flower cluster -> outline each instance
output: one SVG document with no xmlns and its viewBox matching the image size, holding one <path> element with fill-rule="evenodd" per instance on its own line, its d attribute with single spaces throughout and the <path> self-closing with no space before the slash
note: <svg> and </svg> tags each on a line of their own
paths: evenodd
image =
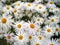
<svg viewBox="0 0 60 45">
<path fill-rule="evenodd" d="M 49 1 L 45 4 L 40 3 L 44 1 L 40 0 L 37 0 L 39 1 L 35 0 L 35 2 L 31 3 L 32 2 L 24 2 L 18 1 L 10 5 L 3 5 L 3 3 L 0 9 L 0 38 L 3 38 L 7 40 L 7 42 L 11 43 L 11 45 L 12 45 L 13 42 L 13 45 L 28 45 L 26 44 L 30 45 L 28 44 L 33 45 L 60 45 L 59 39 L 54 38 L 56 39 L 52 38 L 52 39 L 51 41 L 51 37 L 55 35 L 58 37 L 59 33 L 60 35 L 60 30 L 59 26 L 58 22 L 59 24 L 59 18 L 60 18 L 58 14 L 58 13 L 60 10 L 60 8 L 59 8 L 55 5 L 53 1 Z"/>
</svg>

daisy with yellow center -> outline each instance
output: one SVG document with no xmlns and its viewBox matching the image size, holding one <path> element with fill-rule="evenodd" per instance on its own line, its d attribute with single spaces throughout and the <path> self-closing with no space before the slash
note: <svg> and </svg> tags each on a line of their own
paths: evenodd
<svg viewBox="0 0 60 45">
<path fill-rule="evenodd" d="M 13 42 L 13 35 L 15 34 L 11 33 L 9 34 L 7 33 L 4 35 L 7 41 L 10 42 L 10 41 Z"/>
<path fill-rule="evenodd" d="M 26 3 L 26 9 L 28 10 L 32 10 L 33 8 L 33 4 L 31 3 Z"/>
<path fill-rule="evenodd" d="M 48 37 L 52 36 L 55 32 L 54 28 L 53 28 L 49 25 L 48 27 L 48 25 L 44 28 L 45 32 L 45 36 L 49 36 Z"/>
<path fill-rule="evenodd" d="M 16 32 L 18 32 L 19 31 L 20 32 L 25 30 L 23 30 L 24 28 L 24 22 L 22 21 L 17 21 L 14 26 L 13 26 Z"/>
<path fill-rule="evenodd" d="M 11 25 L 13 21 L 12 19 L 11 21 L 12 16 L 10 16 L 2 15 L 0 19 L 0 25 L 2 30 L 2 34 L 4 31 L 4 33 L 8 31 L 9 31 L 10 27 L 11 29 Z"/>
<path fill-rule="evenodd" d="M 20 31 L 22 32 L 18 32 L 16 36 L 14 38 L 15 41 L 19 42 L 19 44 L 22 43 L 22 44 L 28 41 L 27 37 L 27 33 Z"/>
<path fill-rule="evenodd" d="M 43 23 L 44 20 L 42 20 L 44 19 L 38 16 L 37 17 L 33 17 L 33 19 L 37 25 L 38 23 L 39 25 Z"/>
<path fill-rule="evenodd" d="M 12 13 L 13 8 L 10 6 L 8 5 L 3 8 L 4 13 L 8 13 L 6 14 Z"/>
<path fill-rule="evenodd" d="M 57 16 L 53 16 L 49 17 L 49 23 L 50 25 L 55 24 L 59 22 L 59 17 Z"/>
</svg>

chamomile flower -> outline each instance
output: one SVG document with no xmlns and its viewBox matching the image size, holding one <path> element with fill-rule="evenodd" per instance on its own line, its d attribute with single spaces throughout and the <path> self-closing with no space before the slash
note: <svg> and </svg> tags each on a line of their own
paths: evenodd
<svg viewBox="0 0 60 45">
<path fill-rule="evenodd" d="M 2 15 L 0 18 L 0 29 L 2 33 L 4 33 L 8 32 L 11 27 L 11 25 L 13 21 L 11 18 L 12 18 L 12 16 L 8 16 Z"/>
<path fill-rule="evenodd" d="M 41 13 L 43 17 L 47 17 L 48 15 L 48 14 L 47 10 L 42 11 Z"/>
<path fill-rule="evenodd" d="M 44 20 L 43 18 L 38 16 L 36 18 L 34 15 L 33 19 L 35 22 L 36 23 L 40 25 L 41 24 L 45 21 Z"/>
<path fill-rule="evenodd" d="M 60 29 L 58 25 L 56 25 L 55 28 L 55 33 L 57 36 L 60 30 L 58 29 Z"/>
<path fill-rule="evenodd" d="M 14 26 L 13 24 L 13 26 L 15 30 L 15 32 L 19 33 L 17 32 L 19 31 L 20 32 L 25 30 L 23 30 L 24 26 L 23 27 L 24 22 L 23 21 L 19 22 L 21 21 L 17 21 L 15 24 Z"/>
<path fill-rule="evenodd" d="M 11 34 L 7 33 L 3 35 L 6 37 L 4 38 L 8 41 L 6 42 L 13 42 L 14 40 L 13 41 L 14 34 L 12 32 Z"/>
<path fill-rule="evenodd" d="M 28 32 L 32 34 L 35 34 L 36 30 L 38 30 L 39 29 L 38 25 L 34 24 L 36 23 L 31 23 L 31 21 L 28 25 Z"/>
<path fill-rule="evenodd" d="M 26 6 L 26 10 L 32 10 L 33 8 L 33 4 L 31 3 L 26 3 L 25 6 Z"/>
<path fill-rule="evenodd" d="M 19 9 L 22 8 L 24 7 L 22 6 L 24 6 L 22 2 L 19 1 L 15 3 L 15 8 Z"/>
<path fill-rule="evenodd" d="M 49 8 L 52 7 L 56 7 L 56 6 L 53 1 L 49 1 L 47 4 L 48 9 Z"/>
<path fill-rule="evenodd" d="M 41 35 L 37 35 L 35 38 L 37 39 L 34 40 L 38 40 L 42 42 L 43 42 L 45 38 L 44 36 L 40 34 Z"/>
<path fill-rule="evenodd" d="M 27 37 L 27 33 L 22 32 L 18 32 L 20 33 L 16 33 L 18 34 L 14 37 L 15 41 L 19 43 L 19 44 L 23 44 L 27 42 L 28 42 Z"/>
<path fill-rule="evenodd" d="M 55 31 L 54 28 L 49 25 L 46 25 L 44 28 L 45 31 L 44 32 L 45 34 L 43 35 L 48 36 L 48 38 L 53 35 L 54 35 Z"/>
<path fill-rule="evenodd" d="M 8 14 L 11 13 L 12 15 L 12 10 L 13 10 L 11 6 L 7 5 L 3 8 L 4 13 Z"/>
<path fill-rule="evenodd" d="M 51 24 L 57 24 L 59 21 L 59 17 L 57 16 L 53 16 L 49 17 L 49 24 L 53 25 Z"/>
<path fill-rule="evenodd" d="M 39 4 L 37 5 L 35 10 L 37 10 L 39 12 L 45 11 L 46 10 L 46 6 L 42 5 L 43 4 Z"/>
</svg>

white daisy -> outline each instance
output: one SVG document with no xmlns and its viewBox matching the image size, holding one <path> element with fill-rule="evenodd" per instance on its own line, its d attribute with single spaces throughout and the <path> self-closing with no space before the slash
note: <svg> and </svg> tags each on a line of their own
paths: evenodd
<svg viewBox="0 0 60 45">
<path fill-rule="evenodd" d="M 49 25 L 46 25 L 44 28 L 45 31 L 44 32 L 45 34 L 43 35 L 48 36 L 48 38 L 53 35 L 54 35 L 55 31 L 54 28 Z"/>
<path fill-rule="evenodd" d="M 37 4 L 36 7 L 36 9 L 34 10 L 37 10 L 40 14 L 41 12 L 46 10 L 46 6 L 41 4 Z"/>
<path fill-rule="evenodd" d="M 21 21 L 17 21 L 13 26 L 12 24 L 13 28 L 14 26 L 15 32 L 19 33 L 18 32 L 24 31 L 24 28 L 23 30 L 24 26 L 23 23 L 24 25 L 24 21 L 19 22 Z"/>
<path fill-rule="evenodd" d="M 33 10 L 33 4 L 31 3 L 25 3 L 26 9 L 27 10 Z"/>
<path fill-rule="evenodd" d="M 49 8 L 52 7 L 56 7 L 56 6 L 53 1 L 49 1 L 47 4 L 48 9 Z"/>
<path fill-rule="evenodd" d="M 39 24 L 39 25 L 43 23 L 44 21 L 44 19 L 43 18 L 38 16 L 36 18 L 34 15 L 33 20 L 34 22 L 35 20 L 35 23 Z"/>
<path fill-rule="evenodd" d="M 15 42 L 17 42 L 21 45 L 28 42 L 27 38 L 27 34 L 28 33 L 21 32 L 17 33 L 17 34 L 14 38 Z"/>
<path fill-rule="evenodd" d="M 51 24 L 57 24 L 59 21 L 59 17 L 57 16 L 53 16 L 49 17 L 49 24 L 53 25 Z"/>
<path fill-rule="evenodd" d="M 41 27 L 37 27 L 39 26 L 34 23 L 31 23 L 31 21 L 28 25 L 28 32 L 32 34 L 35 34 L 36 33 L 36 29 L 37 30 Z"/>
<path fill-rule="evenodd" d="M 11 27 L 11 25 L 13 21 L 11 18 L 12 18 L 12 16 L 8 16 L 2 15 L 0 18 L 0 28 L 1 32 L 0 30 L 1 34 L 3 32 L 4 33 L 8 32 Z"/>
<path fill-rule="evenodd" d="M 9 42 L 13 42 L 14 40 L 13 41 L 14 34 L 12 32 L 11 34 L 7 33 L 5 34 L 4 35 L 4 36 L 8 43 Z"/>
<path fill-rule="evenodd" d="M 12 12 L 13 8 L 11 6 L 7 5 L 3 8 L 4 13 L 8 14 L 11 13 L 12 15 Z"/>
<path fill-rule="evenodd" d="M 56 25 L 55 28 L 55 33 L 57 36 L 60 30 L 58 29 L 60 29 L 58 25 Z"/>
</svg>

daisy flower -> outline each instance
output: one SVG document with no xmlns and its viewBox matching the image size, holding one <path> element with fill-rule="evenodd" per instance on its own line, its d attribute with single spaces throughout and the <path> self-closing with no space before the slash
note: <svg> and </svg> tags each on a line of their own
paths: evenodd
<svg viewBox="0 0 60 45">
<path fill-rule="evenodd" d="M 47 4 L 48 9 L 49 8 L 52 7 L 56 7 L 56 6 L 53 1 L 49 1 Z"/>
<path fill-rule="evenodd" d="M 24 8 L 24 3 L 19 1 L 17 2 L 16 2 L 14 7 L 17 9 Z"/>
<path fill-rule="evenodd" d="M 55 28 L 55 33 L 57 36 L 60 30 L 58 29 L 60 29 L 58 25 L 56 25 Z"/>
<path fill-rule="evenodd" d="M 3 8 L 4 13 L 8 14 L 11 13 L 12 15 L 12 12 L 13 8 L 11 6 L 7 5 Z"/>
<path fill-rule="evenodd" d="M 8 32 L 11 27 L 12 23 L 13 22 L 14 22 L 12 18 L 11 20 L 12 16 L 10 16 L 2 15 L 0 18 L 0 28 L 1 32 L 0 30 L 1 34 L 3 32 L 4 33 Z"/>
<path fill-rule="evenodd" d="M 59 17 L 57 16 L 53 16 L 49 17 L 49 24 L 53 25 L 51 24 L 57 24 L 59 21 Z"/>
<path fill-rule="evenodd" d="M 27 10 L 33 10 L 33 4 L 31 3 L 25 3 L 26 9 Z"/>
<path fill-rule="evenodd" d="M 24 31 L 23 28 L 24 28 L 23 23 L 24 25 L 24 21 L 19 22 L 21 21 L 17 21 L 13 26 L 12 24 L 13 28 L 14 26 L 15 32 L 19 33 L 18 32 Z"/>
<path fill-rule="evenodd" d="M 35 23 L 39 24 L 39 25 L 43 23 L 44 21 L 44 19 L 43 18 L 38 16 L 36 18 L 34 15 L 33 20 L 34 22 L 35 20 Z"/>
<path fill-rule="evenodd" d="M 32 34 L 35 34 L 36 30 L 38 30 L 40 27 L 34 23 L 29 22 L 28 27 L 28 32 Z"/>
<path fill-rule="evenodd" d="M 28 42 L 27 38 L 27 34 L 28 33 L 21 32 L 17 33 L 17 34 L 14 38 L 15 42 L 17 42 L 21 45 Z"/>
<path fill-rule="evenodd" d="M 46 6 L 42 5 L 43 4 L 39 4 L 37 5 L 35 10 L 37 10 L 40 14 L 41 12 L 46 10 Z"/>
<path fill-rule="evenodd" d="M 55 31 L 54 28 L 49 25 L 46 25 L 44 28 L 44 32 L 45 34 L 43 35 L 48 36 L 48 38 L 53 35 L 54 35 Z"/>
<path fill-rule="evenodd" d="M 14 34 L 12 32 L 11 34 L 7 33 L 3 35 L 6 37 L 4 38 L 8 41 L 6 42 L 13 42 L 14 40 L 13 41 Z"/>
</svg>

